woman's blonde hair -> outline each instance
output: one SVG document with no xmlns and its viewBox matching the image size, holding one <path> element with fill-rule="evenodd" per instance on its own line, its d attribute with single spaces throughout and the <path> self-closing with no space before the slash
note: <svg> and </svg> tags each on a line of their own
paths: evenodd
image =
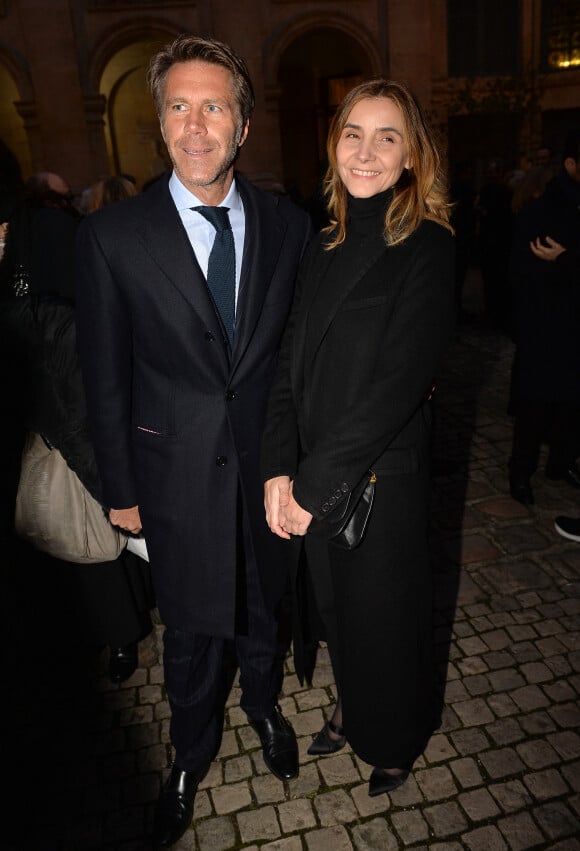
<svg viewBox="0 0 580 851">
<path fill-rule="evenodd" d="M 112 176 L 100 180 L 89 189 L 86 205 L 86 212 L 90 213 L 110 204 L 125 200 L 138 194 L 136 187 L 132 182 L 120 176 Z"/>
<path fill-rule="evenodd" d="M 441 164 L 441 159 L 421 107 L 407 87 L 399 82 L 378 78 L 363 83 L 352 89 L 345 97 L 332 120 L 327 141 L 328 166 L 324 181 L 324 188 L 331 223 L 323 230 L 331 236 L 326 248 L 331 249 L 344 242 L 346 231 L 347 201 L 348 192 L 339 175 L 336 155 L 337 145 L 352 109 L 360 100 L 386 98 L 397 105 L 402 115 L 404 136 L 411 168 L 405 169 L 394 188 L 394 196 L 385 217 L 385 238 L 390 245 L 401 243 L 415 231 L 423 219 L 432 219 L 452 231 L 449 221 L 451 206 L 448 199 L 446 179 Z"/>
</svg>

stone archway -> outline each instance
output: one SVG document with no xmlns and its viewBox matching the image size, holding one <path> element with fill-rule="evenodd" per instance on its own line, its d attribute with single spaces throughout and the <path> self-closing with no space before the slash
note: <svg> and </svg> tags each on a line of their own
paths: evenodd
<svg viewBox="0 0 580 851">
<path fill-rule="evenodd" d="M 29 131 L 35 122 L 36 114 L 28 71 L 23 59 L 0 50 L 0 164 L 3 191 L 11 191 L 12 187 L 16 188 L 22 180 L 30 176 L 33 169 L 29 135 Z"/>
<path fill-rule="evenodd" d="M 168 167 L 169 163 L 160 133 L 158 120 L 146 81 L 147 66 L 152 55 L 164 44 L 174 39 L 179 33 L 171 31 L 164 25 L 148 27 L 129 27 L 112 34 L 101 42 L 91 61 L 90 82 L 92 90 L 99 93 L 92 101 L 99 101 L 102 114 L 100 133 L 104 136 L 110 173 L 127 173 L 134 177 L 139 188 Z"/>
<path fill-rule="evenodd" d="M 303 21 L 291 31 L 286 31 L 272 50 L 266 77 L 276 84 L 270 86 L 270 107 L 275 102 L 279 115 L 281 150 L 285 185 L 290 194 L 302 199 L 315 198 L 326 159 L 326 138 L 331 117 L 345 93 L 363 79 L 381 74 L 382 66 L 376 43 L 371 35 L 347 19 L 330 20 L 327 15 L 324 19 L 317 17 Z"/>
<path fill-rule="evenodd" d="M 105 130 L 108 152 L 112 171 L 116 173 L 128 173 L 134 176 L 139 187 L 168 167 L 169 163 L 164 156 L 165 149 L 161 137 L 157 115 L 147 87 L 146 78 L 147 65 L 152 54 L 151 45 L 147 42 L 137 42 L 118 51 L 106 66 L 101 79 L 101 93 L 106 97 Z"/>
</svg>

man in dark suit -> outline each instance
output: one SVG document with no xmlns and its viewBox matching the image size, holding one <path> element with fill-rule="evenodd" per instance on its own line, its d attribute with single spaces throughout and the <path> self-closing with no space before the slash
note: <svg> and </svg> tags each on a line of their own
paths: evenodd
<svg viewBox="0 0 580 851">
<path fill-rule="evenodd" d="M 97 458 L 112 522 L 135 534 L 142 529 L 148 546 L 159 610 L 165 625 L 164 644 L 165 681 L 172 714 L 170 731 L 176 758 L 157 807 L 154 841 L 164 847 L 175 843 L 191 823 L 195 790 L 219 747 L 222 718 L 216 713 L 225 643 L 234 642 L 241 673 L 242 705 L 259 736 L 267 766 L 283 780 L 298 775 L 295 734 L 276 704 L 282 672 L 275 613 L 286 584 L 285 547 L 266 527 L 259 464 L 259 444 L 276 354 L 289 309 L 297 267 L 309 235 L 309 218 L 286 200 L 260 191 L 233 170 L 236 156 L 247 135 L 254 99 L 246 65 L 230 48 L 218 41 L 183 35 L 151 59 L 149 81 L 174 169 L 170 178 L 160 178 L 141 196 L 90 215 L 81 228 L 79 244 L 79 327 L 80 348 Z"/>
<path fill-rule="evenodd" d="M 569 133 L 564 142 L 560 170 L 547 185 L 543 193 L 523 207 L 516 218 L 510 272 L 513 291 L 515 354 L 512 381 L 511 411 L 515 414 L 509 470 L 510 494 L 525 505 L 534 503 L 531 479 L 538 467 L 542 445 L 547 442 L 549 449 L 545 470 L 546 478 L 563 481 L 580 491 L 580 468 L 578 464 L 580 424 L 580 286 L 580 129 Z"/>
</svg>

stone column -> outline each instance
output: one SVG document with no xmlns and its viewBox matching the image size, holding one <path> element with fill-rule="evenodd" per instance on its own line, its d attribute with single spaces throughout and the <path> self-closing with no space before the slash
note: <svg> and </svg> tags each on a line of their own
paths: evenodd
<svg viewBox="0 0 580 851">
<path fill-rule="evenodd" d="M 52 0 L 49 11 L 45 0 L 19 0 L 17 11 L 24 50 L 29 64 L 41 145 L 31 138 L 33 169 L 54 171 L 62 175 L 76 192 L 81 189 L 93 178 L 91 146 L 87 137 L 87 125 L 79 72 L 69 0 Z"/>
<path fill-rule="evenodd" d="M 96 178 L 108 175 L 111 169 L 106 145 L 104 128 L 105 124 L 103 117 L 106 109 L 106 96 L 100 93 L 95 93 L 84 96 L 84 102 L 87 127 L 88 142 L 92 161 L 92 172 Z"/>
</svg>

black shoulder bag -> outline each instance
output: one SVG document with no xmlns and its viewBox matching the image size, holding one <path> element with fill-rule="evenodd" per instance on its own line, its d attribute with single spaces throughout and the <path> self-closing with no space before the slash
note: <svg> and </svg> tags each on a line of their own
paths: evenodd
<svg viewBox="0 0 580 851">
<path fill-rule="evenodd" d="M 309 527 L 308 532 L 328 538 L 329 542 L 344 549 L 351 550 L 359 546 L 363 539 L 367 528 L 373 504 L 376 484 L 376 476 L 373 471 L 369 470 L 341 505 L 327 516 L 320 519 L 313 519 Z"/>
</svg>

